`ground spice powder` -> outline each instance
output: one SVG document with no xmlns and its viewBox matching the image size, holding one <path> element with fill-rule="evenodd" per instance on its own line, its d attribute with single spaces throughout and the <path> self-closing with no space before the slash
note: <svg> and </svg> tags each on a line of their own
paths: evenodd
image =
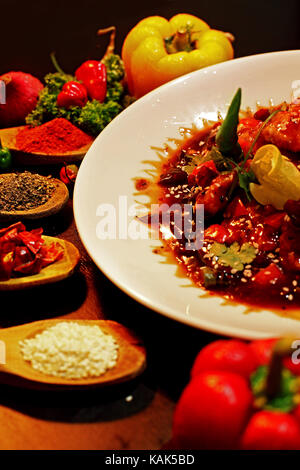
<svg viewBox="0 0 300 470">
<path fill-rule="evenodd" d="M 31 127 L 27 127 L 19 131 L 16 138 L 16 145 L 18 149 L 29 153 L 58 154 L 62 154 L 69 151 L 76 150 L 92 142 L 93 138 L 79 129 L 67 120 L 63 118 L 57 118 L 42 125 L 33 128 Z"/>
<path fill-rule="evenodd" d="M 30 173 L 26 171 L 22 173 L 14 173 L 7 175 L 0 175 L 0 211 L 18 211 L 34 209 L 35 208 L 46 203 L 52 196 L 56 188 L 55 184 L 50 176 L 48 177 Z"/>
</svg>

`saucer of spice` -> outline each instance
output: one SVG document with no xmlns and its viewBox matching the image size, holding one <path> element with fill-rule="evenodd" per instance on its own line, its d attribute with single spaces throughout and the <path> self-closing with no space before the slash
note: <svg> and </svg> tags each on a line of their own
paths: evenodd
<svg viewBox="0 0 300 470">
<path fill-rule="evenodd" d="M 60 163 L 67 163 L 81 161 L 94 140 L 91 136 L 87 134 L 67 120 L 63 118 L 56 118 L 37 127 L 23 126 L 12 128 L 0 129 L 0 138 L 3 147 L 9 148 L 14 153 L 14 160 L 17 164 L 24 165 L 34 165 Z"/>
<path fill-rule="evenodd" d="M 69 193 L 65 184 L 59 180 L 48 176 L 44 176 L 26 171 L 19 173 L 12 173 L 0 174 L 0 220 L 31 219 L 36 219 L 53 215 L 61 210 L 67 202 L 69 197 Z"/>
</svg>

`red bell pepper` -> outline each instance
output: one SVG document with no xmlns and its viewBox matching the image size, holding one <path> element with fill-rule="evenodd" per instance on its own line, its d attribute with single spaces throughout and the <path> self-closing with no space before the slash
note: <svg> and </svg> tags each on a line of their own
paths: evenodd
<svg viewBox="0 0 300 470">
<path fill-rule="evenodd" d="M 173 425 L 173 438 L 168 448 L 187 449 L 275 449 L 281 450 L 300 449 L 300 408 L 298 404 L 300 366 L 290 372 L 291 354 L 294 350 L 282 340 L 271 339 L 255 341 L 248 343 L 237 340 L 219 340 L 203 348 L 198 355 L 192 369 L 190 382 L 183 392 L 175 409 Z M 283 359 L 283 351 L 289 355 Z"/>
</svg>

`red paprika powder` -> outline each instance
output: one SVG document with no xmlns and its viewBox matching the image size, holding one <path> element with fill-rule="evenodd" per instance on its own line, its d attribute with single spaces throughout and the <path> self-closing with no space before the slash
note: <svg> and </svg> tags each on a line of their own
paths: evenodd
<svg viewBox="0 0 300 470">
<path fill-rule="evenodd" d="M 27 127 L 19 131 L 16 138 L 16 145 L 18 149 L 28 153 L 59 154 L 78 149 L 89 144 L 93 141 L 93 138 L 75 126 L 67 120 L 63 118 L 56 118 L 46 123 L 36 127 Z"/>
</svg>

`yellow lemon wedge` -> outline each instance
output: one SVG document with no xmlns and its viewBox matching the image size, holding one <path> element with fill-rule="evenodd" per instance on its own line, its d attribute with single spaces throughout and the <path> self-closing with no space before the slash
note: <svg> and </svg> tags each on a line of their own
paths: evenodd
<svg viewBox="0 0 300 470">
<path fill-rule="evenodd" d="M 269 204 L 273 205 L 277 210 L 282 210 L 285 204 L 289 199 L 297 201 L 300 199 L 300 173 L 296 166 L 287 158 L 281 154 L 280 150 L 275 145 L 269 144 L 259 148 L 254 157 L 251 167 L 256 177 L 260 184 L 250 183 L 250 191 L 252 195 L 259 203 L 264 205 Z"/>
</svg>

